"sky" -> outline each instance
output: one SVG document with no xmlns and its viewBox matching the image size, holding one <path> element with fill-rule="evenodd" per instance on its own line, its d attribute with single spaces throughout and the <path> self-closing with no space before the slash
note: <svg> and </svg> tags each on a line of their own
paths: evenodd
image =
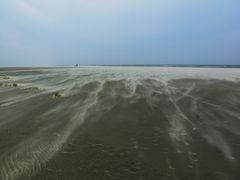
<svg viewBox="0 0 240 180">
<path fill-rule="evenodd" d="M 240 0 L 39 0 L 0 0 L 0 66 L 25 66 L 58 65 L 89 64 L 234 64 L 240 64 Z"/>
</svg>

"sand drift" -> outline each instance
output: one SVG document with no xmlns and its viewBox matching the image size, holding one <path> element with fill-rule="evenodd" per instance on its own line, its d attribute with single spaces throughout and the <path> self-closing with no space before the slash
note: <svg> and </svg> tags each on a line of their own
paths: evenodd
<svg viewBox="0 0 240 180">
<path fill-rule="evenodd" d="M 101 180 L 122 180 L 126 179 L 137 180 L 236 180 L 240 179 L 240 69 L 208 68 L 125 67 L 80 67 L 78 68 L 54 68 L 0 69 L 0 180 L 7 180 L 50 179 L 67 180 Z"/>
</svg>

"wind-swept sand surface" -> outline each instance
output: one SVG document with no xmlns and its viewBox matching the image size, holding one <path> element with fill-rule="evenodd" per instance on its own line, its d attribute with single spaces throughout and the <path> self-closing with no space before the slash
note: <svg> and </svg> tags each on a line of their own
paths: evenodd
<svg viewBox="0 0 240 180">
<path fill-rule="evenodd" d="M 0 69 L 0 180 L 26 180 L 30 179 L 39 180 L 150 180 L 240 180 L 240 69 L 208 68 L 127 67 L 81 67 L 77 68 L 54 68 Z"/>
</svg>

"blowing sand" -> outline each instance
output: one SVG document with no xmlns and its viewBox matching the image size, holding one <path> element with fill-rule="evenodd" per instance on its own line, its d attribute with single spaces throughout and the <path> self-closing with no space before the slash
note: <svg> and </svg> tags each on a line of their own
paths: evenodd
<svg viewBox="0 0 240 180">
<path fill-rule="evenodd" d="M 126 179 L 147 180 L 166 179 L 171 180 L 219 180 L 223 179 L 234 180 L 240 179 L 240 69 L 196 68 L 130 67 L 81 67 L 77 68 L 70 68 L 0 69 L 0 179 L 7 180 L 29 179 L 40 180 L 47 179 L 70 180 L 101 180 L 122 180 Z"/>
</svg>

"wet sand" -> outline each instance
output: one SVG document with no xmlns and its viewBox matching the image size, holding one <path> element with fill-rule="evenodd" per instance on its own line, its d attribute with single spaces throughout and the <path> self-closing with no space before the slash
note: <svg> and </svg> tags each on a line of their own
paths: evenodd
<svg viewBox="0 0 240 180">
<path fill-rule="evenodd" d="M 13 180 L 44 180 L 76 180 L 80 179 L 87 180 L 126 180 L 154 180 L 158 179 L 177 180 L 240 180 L 240 174 L 240 69 L 195 68 L 126 67 L 81 67 L 77 68 L 63 68 L 11 69 L 0 70 L 0 179 Z"/>
</svg>

